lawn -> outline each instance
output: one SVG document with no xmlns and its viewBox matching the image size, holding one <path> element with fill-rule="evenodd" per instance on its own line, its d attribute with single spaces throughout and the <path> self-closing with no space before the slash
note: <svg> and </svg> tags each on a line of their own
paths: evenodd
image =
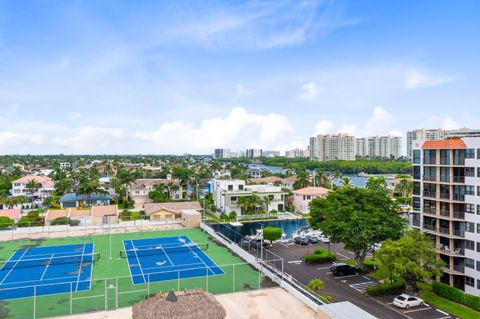
<svg viewBox="0 0 480 319">
<path fill-rule="evenodd" d="M 262 284 L 260 275 L 237 256 L 234 255 L 225 248 L 210 241 L 208 235 L 199 229 L 183 229 L 151 232 L 136 232 L 112 235 L 112 259 L 109 258 L 110 252 L 109 235 L 104 235 L 34 240 L 22 240 L 2 242 L 0 249 L 0 260 L 7 260 L 18 248 L 85 243 L 94 243 L 95 253 L 100 253 L 100 260 L 93 265 L 92 281 L 90 290 L 69 294 L 60 294 L 28 298 L 0 301 L 0 318 L 32 318 L 34 310 L 36 318 L 48 317 L 93 311 L 107 310 L 129 306 L 143 299 L 149 294 L 161 291 L 180 290 L 187 288 L 201 288 L 215 294 L 259 288 Z M 147 284 L 133 285 L 126 257 L 120 259 L 120 251 L 124 249 L 123 244 L 123 239 L 133 239 L 178 236 L 187 236 L 193 241 L 199 243 L 208 243 L 209 247 L 205 252 L 215 263 L 221 267 L 225 274 L 214 276 L 208 278 L 204 277 L 165 281 Z"/>
<path fill-rule="evenodd" d="M 476 319 L 480 318 L 480 313 L 474 310 L 454 302 L 438 296 L 432 292 L 431 285 L 422 282 L 418 282 L 417 285 L 422 291 L 420 296 L 426 303 L 445 311 L 457 317 L 464 319 Z"/>
</svg>

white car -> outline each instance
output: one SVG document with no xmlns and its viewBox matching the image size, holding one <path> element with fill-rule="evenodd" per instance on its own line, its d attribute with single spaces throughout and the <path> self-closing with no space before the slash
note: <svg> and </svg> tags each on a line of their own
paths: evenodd
<svg viewBox="0 0 480 319">
<path fill-rule="evenodd" d="M 424 305 L 424 301 L 421 299 L 417 297 L 405 294 L 402 294 L 398 296 L 393 300 L 393 304 L 397 307 L 405 309 L 409 309 L 411 307 L 420 306 Z"/>
</svg>

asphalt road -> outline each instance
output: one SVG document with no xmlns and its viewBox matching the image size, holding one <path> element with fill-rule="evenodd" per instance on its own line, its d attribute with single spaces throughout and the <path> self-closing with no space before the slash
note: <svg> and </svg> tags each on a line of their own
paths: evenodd
<svg viewBox="0 0 480 319">
<path fill-rule="evenodd" d="M 310 253 L 316 248 L 321 247 L 328 248 L 328 244 L 313 244 L 306 246 L 301 246 L 291 243 L 288 244 L 278 243 L 267 249 L 273 252 L 284 258 L 284 271 L 294 277 L 303 284 L 307 285 L 310 280 L 314 278 L 319 278 L 323 280 L 325 284 L 325 288 L 321 293 L 331 296 L 334 302 L 345 301 L 349 301 L 373 315 L 379 318 L 386 319 L 393 319 L 418 318 L 415 313 L 404 313 L 399 309 L 394 309 L 387 301 L 375 300 L 361 291 L 367 288 L 365 282 L 371 281 L 368 277 L 360 275 L 354 276 L 348 276 L 341 278 L 334 277 L 329 270 L 330 264 L 320 264 L 311 265 L 303 263 L 302 260 L 305 255 Z M 352 253 L 344 250 L 342 244 L 331 244 L 331 250 L 337 254 L 338 259 L 350 259 L 353 257 Z M 443 315 L 439 317 L 437 312 L 430 317 L 426 312 L 421 314 L 421 318 L 450 318 Z"/>
</svg>

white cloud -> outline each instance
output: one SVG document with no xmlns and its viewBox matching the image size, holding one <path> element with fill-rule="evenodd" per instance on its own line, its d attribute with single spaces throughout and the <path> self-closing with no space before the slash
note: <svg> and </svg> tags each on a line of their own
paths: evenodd
<svg viewBox="0 0 480 319">
<path fill-rule="evenodd" d="M 309 101 L 315 100 L 318 96 L 323 90 L 323 88 L 319 86 L 315 83 L 315 82 L 311 81 L 302 86 L 302 91 L 299 96 L 302 100 Z"/>
<path fill-rule="evenodd" d="M 332 121 L 326 120 L 320 120 L 315 126 L 315 133 L 318 134 L 325 134 L 330 133 L 333 126 L 334 125 Z"/>
<path fill-rule="evenodd" d="M 447 76 L 443 76 L 430 73 L 426 71 L 421 71 L 417 69 L 412 69 L 406 74 L 405 85 L 405 89 L 416 89 L 426 87 L 431 87 L 438 86 L 457 80 L 457 77 Z"/>
<path fill-rule="evenodd" d="M 451 117 L 449 116 L 448 116 L 444 118 L 442 125 L 442 129 L 450 130 L 454 129 L 458 129 L 462 127 L 458 122 Z"/>
<path fill-rule="evenodd" d="M 389 132 L 388 131 L 388 135 L 397 136 L 401 136 L 399 137 L 403 136 L 403 133 L 401 131 L 397 130 L 393 130 Z"/>
<path fill-rule="evenodd" d="M 349 134 L 352 135 L 356 135 L 357 131 L 357 125 L 353 124 L 345 124 L 339 129 L 339 133 Z"/>
<path fill-rule="evenodd" d="M 394 119 L 391 114 L 386 111 L 380 106 L 376 106 L 374 109 L 372 116 L 368 119 L 365 126 L 365 130 L 367 134 L 374 134 L 372 133 L 378 134 L 378 131 L 383 130 L 384 130 L 389 127 L 394 120 Z"/>
<path fill-rule="evenodd" d="M 245 86 L 239 83 L 238 82 L 235 86 L 235 90 L 236 90 L 235 94 L 235 98 L 239 98 L 244 97 L 251 96 L 253 92 L 245 87 Z"/>
</svg>

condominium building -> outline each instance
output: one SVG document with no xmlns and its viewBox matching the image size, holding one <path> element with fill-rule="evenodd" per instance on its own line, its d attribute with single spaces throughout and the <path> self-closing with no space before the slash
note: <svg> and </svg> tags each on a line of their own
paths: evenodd
<svg viewBox="0 0 480 319">
<path fill-rule="evenodd" d="M 255 158 L 262 157 L 263 151 L 262 153 L 262 149 L 247 149 L 245 153 L 245 156 L 248 158 Z"/>
<path fill-rule="evenodd" d="M 214 158 L 217 159 L 222 159 L 231 158 L 231 150 L 229 149 L 215 149 L 214 152 Z"/>
<path fill-rule="evenodd" d="M 279 157 L 280 155 L 280 151 L 263 151 L 262 154 L 263 157 Z"/>
<path fill-rule="evenodd" d="M 412 225 L 421 229 L 431 235 L 435 245 L 438 257 L 445 262 L 444 275 L 439 278 L 441 282 L 454 286 L 468 293 L 475 295 L 480 295 L 480 138 L 458 138 L 454 139 L 427 141 L 416 141 L 412 148 L 413 174 L 413 204 Z"/>
<path fill-rule="evenodd" d="M 285 151 L 285 156 L 288 158 L 300 158 L 309 157 L 309 151 L 300 149 L 297 148 L 297 149 Z"/>
<path fill-rule="evenodd" d="M 256 195 L 264 202 L 258 206 L 262 206 L 268 212 L 272 210 L 280 211 L 284 210 L 285 204 L 285 196 L 287 193 L 282 191 L 282 188 L 277 186 L 261 184 L 259 185 L 246 185 L 245 180 L 214 180 L 212 184 L 213 184 L 212 192 L 214 203 L 217 209 L 227 214 L 233 211 L 238 215 L 243 215 L 242 208 L 237 205 L 240 197 Z"/>
<path fill-rule="evenodd" d="M 310 138 L 310 159 L 313 160 L 323 161 L 334 160 L 355 160 L 355 137 L 347 134 L 321 134 Z"/>
<path fill-rule="evenodd" d="M 398 158 L 402 156 L 402 138 L 398 136 L 374 136 L 370 137 L 356 138 L 356 156 L 365 157 L 391 157 Z"/>
</svg>

